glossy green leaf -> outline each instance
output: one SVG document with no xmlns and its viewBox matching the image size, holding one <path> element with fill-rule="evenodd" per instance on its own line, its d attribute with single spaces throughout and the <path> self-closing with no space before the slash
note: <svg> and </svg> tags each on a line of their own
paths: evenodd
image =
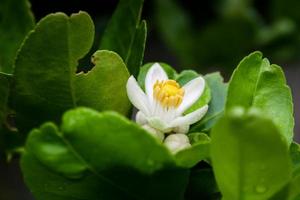
<svg viewBox="0 0 300 200">
<path fill-rule="evenodd" d="M 181 73 L 176 76 L 176 80 L 180 85 L 184 85 L 189 82 L 189 81 L 198 77 L 199 75 L 198 73 L 193 70 L 183 70 Z"/>
<path fill-rule="evenodd" d="M 191 147 L 185 149 L 180 151 L 175 155 L 176 161 L 178 165 L 186 168 L 190 168 L 194 166 L 202 160 L 205 160 L 209 158 L 209 153 L 210 139 L 206 134 L 202 133 L 198 133 L 197 136 L 197 142 L 194 142 Z M 194 135 L 195 137 L 195 133 L 193 133 Z"/>
<path fill-rule="evenodd" d="M 295 177 L 291 180 L 291 181 L 289 185 L 289 194 L 287 199 L 290 200 L 299 200 L 300 198 L 300 175 L 299 175 Z"/>
<path fill-rule="evenodd" d="M 6 115 L 7 106 L 9 94 L 10 83 L 9 76 L 0 72 L 0 105 L 0 127 L 1 125 L 5 119 Z"/>
<path fill-rule="evenodd" d="M 29 35 L 25 41 L 17 57 L 15 65 L 16 105 L 16 109 L 19 117 L 18 123 L 24 122 L 32 127 L 32 124 L 37 125 L 46 120 L 51 119 L 58 119 L 65 110 L 76 106 L 76 101 L 74 87 L 74 83 L 77 61 L 87 53 L 92 45 L 94 29 L 93 23 L 87 13 L 81 12 L 70 17 L 62 13 L 51 14 L 42 19 L 35 28 Z M 24 115 L 23 119 L 19 118 Z M 25 119 L 29 122 L 24 121 Z"/>
<path fill-rule="evenodd" d="M 100 44 L 100 49 L 105 49 L 117 52 L 123 59 L 128 67 L 130 73 L 136 76 L 142 63 L 144 53 L 146 38 L 146 26 L 145 22 L 141 22 L 141 14 L 144 0 L 120 0 L 120 1 L 105 31 Z"/>
<path fill-rule="evenodd" d="M 11 110 L 10 106 L 10 98 L 9 98 L 11 86 L 13 78 L 13 76 L 8 74 L 5 74 L 0 72 L 0 95 L 1 93 L 0 100 L 0 160 L 5 160 L 4 156 L 9 161 L 14 153 L 18 152 L 18 154 L 21 150 L 20 146 L 23 144 L 24 139 L 24 135 L 20 134 L 16 128 L 14 127 L 13 118 L 12 116 L 15 112 Z"/>
<path fill-rule="evenodd" d="M 296 176 L 294 172 L 294 175 L 287 184 L 282 187 L 279 191 L 268 200 L 299 200 L 300 198 L 300 177 L 298 173 Z"/>
<path fill-rule="evenodd" d="M 295 142 L 293 142 L 290 147 L 290 156 L 292 160 L 293 164 L 293 174 L 294 176 L 298 176 L 299 175 L 300 177 L 300 145 Z"/>
<path fill-rule="evenodd" d="M 62 125 L 60 130 L 52 123 L 47 123 L 43 125 L 38 129 L 34 129 L 29 136 L 26 145 L 26 151 L 22 159 L 22 168 L 26 182 L 36 198 L 44 200 L 75 199 L 154 199 L 183 199 L 184 192 L 189 174 L 187 170 L 176 167 L 174 158 L 167 149 L 142 128 L 116 113 L 110 112 L 101 113 L 85 108 L 80 108 L 69 111 L 64 115 Z"/>
<path fill-rule="evenodd" d="M 235 106 L 242 106 L 246 108 L 256 107 L 262 110 L 265 115 L 274 121 L 274 123 L 279 129 L 282 135 L 290 145 L 292 141 L 294 124 L 293 111 L 292 97 L 290 89 L 287 85 L 284 74 L 280 67 L 274 64 L 270 65 L 269 61 L 265 58 L 262 58 L 262 54 L 259 52 L 254 52 L 242 60 L 233 74 L 229 83 L 228 94 L 227 98 L 226 109 L 229 109 Z"/>
<path fill-rule="evenodd" d="M 124 63 L 120 57 L 115 53 L 110 51 L 106 51 L 102 50 L 95 53 L 92 58 L 95 65 L 93 69 L 86 74 L 84 73 L 77 74 L 75 82 L 75 88 L 77 100 L 77 105 L 91 107 L 97 110 L 116 110 L 121 113 L 127 114 L 131 107 L 131 105 L 127 97 L 126 88 L 126 83 L 129 77 L 129 73 Z"/>
<path fill-rule="evenodd" d="M 125 87 L 127 79 L 129 75 L 122 60 L 117 54 L 107 51 L 96 52 L 95 56 L 93 60 L 95 64 L 94 68 L 86 74 L 80 73 L 76 75 L 78 60 L 85 56 L 91 47 L 94 39 L 94 25 L 89 15 L 84 12 L 80 12 L 69 17 L 62 13 L 51 14 L 42 19 L 26 39 L 18 55 L 15 66 L 15 105 L 17 113 L 17 121 L 18 127 L 27 130 L 47 120 L 58 120 L 63 112 L 68 109 L 82 105 L 91 107 L 100 110 L 115 110 L 124 114 L 128 113 L 130 105 L 125 93 Z"/>
<path fill-rule="evenodd" d="M 193 145 L 193 144 L 198 142 L 199 141 L 210 141 L 210 137 L 205 133 L 201 132 L 190 132 L 192 133 L 188 133 L 188 135 L 187 135 L 191 144 Z"/>
<path fill-rule="evenodd" d="M 137 76 L 141 67 L 143 63 L 144 53 L 146 42 L 147 32 L 147 28 L 146 21 L 142 21 L 141 23 L 136 30 L 135 36 L 129 51 L 128 54 L 128 56 L 126 62 L 127 66 L 129 70 L 132 75 Z"/>
<path fill-rule="evenodd" d="M 30 5 L 28 0 L 1 0 L 0 11 L 0 54 L 0 72 L 11 73 L 13 72 L 13 65 L 14 61 L 17 51 L 28 32 L 32 29 L 34 25 L 34 21 L 33 16 L 30 10 Z"/>
<path fill-rule="evenodd" d="M 258 200 L 270 198 L 288 182 L 292 174 L 291 163 L 289 156 L 288 147 L 286 143 L 282 138 L 278 129 L 270 119 L 264 117 L 264 113 L 258 110 L 253 108 L 247 111 L 239 107 L 228 111 L 224 117 L 213 128 L 211 134 L 212 139 L 211 146 L 211 155 L 214 173 L 220 190 L 224 199 Z"/>
<path fill-rule="evenodd" d="M 208 105 L 209 105 L 209 108 L 207 113 L 201 121 L 192 126 L 191 130 L 192 132 L 199 131 L 209 131 L 222 115 L 225 107 L 226 98 L 227 94 L 227 84 L 225 83 L 224 82 L 223 78 L 219 72 L 215 72 L 217 73 L 213 73 L 205 75 L 204 77 L 209 88 L 210 88 L 211 94 L 211 100 Z"/>
</svg>

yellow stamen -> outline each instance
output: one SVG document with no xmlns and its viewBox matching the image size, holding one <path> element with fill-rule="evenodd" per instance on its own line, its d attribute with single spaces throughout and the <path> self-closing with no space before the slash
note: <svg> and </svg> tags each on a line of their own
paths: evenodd
<svg viewBox="0 0 300 200">
<path fill-rule="evenodd" d="M 184 94 L 184 89 L 180 87 L 180 85 L 174 80 L 168 80 L 164 81 L 156 81 L 156 82 L 153 87 L 153 93 L 154 99 L 155 99 L 164 107 L 168 108 L 172 107 L 176 108 L 177 107 L 181 104 Z"/>
</svg>

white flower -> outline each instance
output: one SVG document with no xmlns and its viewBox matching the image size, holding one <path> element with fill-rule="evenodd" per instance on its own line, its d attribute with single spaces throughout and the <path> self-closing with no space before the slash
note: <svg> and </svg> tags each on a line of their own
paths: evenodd
<svg viewBox="0 0 300 200">
<path fill-rule="evenodd" d="M 173 133 L 165 139 L 165 143 L 170 150 L 174 152 L 190 145 L 187 136 L 183 134 L 188 132 L 190 125 L 198 121 L 206 114 L 208 108 L 208 104 L 188 114 L 184 115 L 182 114 L 195 103 L 203 93 L 205 86 L 205 80 L 201 77 L 197 77 L 181 87 L 175 80 L 169 80 L 167 75 L 159 64 L 155 62 L 148 71 L 145 78 L 145 92 L 141 89 L 136 80 L 132 75 L 128 80 L 127 85 L 127 90 L 128 98 L 139 111 L 136 115 L 136 122 L 141 125 L 152 134 L 155 135 L 162 140 L 164 139 L 164 133 Z M 179 134 L 181 135 L 172 136 L 175 134 Z M 179 144 L 181 140 L 182 145 Z"/>
</svg>

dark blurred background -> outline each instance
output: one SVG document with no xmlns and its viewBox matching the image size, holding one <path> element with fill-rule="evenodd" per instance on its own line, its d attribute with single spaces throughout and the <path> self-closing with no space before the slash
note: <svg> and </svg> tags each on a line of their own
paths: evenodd
<svg viewBox="0 0 300 200">
<path fill-rule="evenodd" d="M 255 50 L 259 50 L 274 63 L 281 65 L 285 72 L 288 83 L 292 89 L 295 107 L 295 118 L 296 124 L 295 128 L 296 140 L 300 142 L 300 91 L 296 89 L 300 87 L 300 1 L 296 0 L 215 0 L 209 1 L 185 0 L 145 0 L 143 19 L 147 19 L 148 29 L 148 36 L 144 62 L 162 61 L 168 63 L 179 70 L 187 68 L 192 68 L 202 74 L 220 70 L 227 81 L 232 71 L 243 57 Z M 83 10 L 88 12 L 93 18 L 96 28 L 96 37 L 95 42 L 99 44 L 100 37 L 119 0 L 31 0 L 32 9 L 37 22 L 47 14 L 60 11 L 69 14 Z M 0 162 L 0 189 L 6 193 L 0 192 L 0 200 L 31 200 L 32 198 L 24 185 L 20 184 L 21 175 L 16 158 L 9 166 Z"/>
</svg>

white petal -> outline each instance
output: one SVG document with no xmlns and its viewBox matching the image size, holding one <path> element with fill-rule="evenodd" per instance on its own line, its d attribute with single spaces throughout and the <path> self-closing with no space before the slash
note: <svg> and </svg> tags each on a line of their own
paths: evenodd
<svg viewBox="0 0 300 200">
<path fill-rule="evenodd" d="M 147 96 L 146 95 L 142 90 L 138 84 L 136 80 L 133 76 L 132 76 L 128 79 L 126 87 L 127 89 L 127 95 L 132 104 L 138 109 L 142 111 L 145 115 L 149 115 L 150 113 L 150 109 Z"/>
<path fill-rule="evenodd" d="M 158 130 L 162 131 L 164 133 L 170 132 L 171 130 L 170 126 L 169 128 L 168 126 L 161 118 L 157 117 L 150 117 L 152 118 L 147 118 L 147 120 L 149 124 L 149 125 Z"/>
<path fill-rule="evenodd" d="M 165 139 L 164 143 L 169 150 L 174 154 L 183 149 L 187 148 L 191 146 L 188 137 L 184 134 L 171 134 Z"/>
<path fill-rule="evenodd" d="M 186 110 L 194 104 L 199 98 L 202 94 L 204 90 L 205 86 L 205 81 L 201 76 L 190 81 L 186 84 L 183 86 L 184 90 L 184 95 L 182 103 L 180 105 L 177 110 L 178 115 L 180 115 Z"/>
<path fill-rule="evenodd" d="M 176 117 L 176 109 L 174 108 L 167 108 L 169 109 L 164 109 L 162 115 L 165 122 L 166 123 L 168 124 L 173 121 Z"/>
<path fill-rule="evenodd" d="M 156 63 L 152 65 L 148 71 L 145 78 L 145 88 L 146 92 L 151 102 L 153 99 L 153 87 L 157 80 L 161 81 L 169 79 L 166 73 L 161 66 L 157 63 Z"/>
<path fill-rule="evenodd" d="M 137 123 L 141 125 L 143 125 L 147 123 L 147 121 L 146 117 L 144 113 L 141 112 L 143 111 L 138 111 L 136 115 L 136 123 Z"/>
<path fill-rule="evenodd" d="M 208 105 L 206 105 L 184 116 L 178 117 L 170 123 L 170 127 L 176 127 L 189 125 L 194 123 L 200 120 L 206 113 L 208 109 Z"/>
<path fill-rule="evenodd" d="M 151 135 L 157 139 L 161 142 L 162 142 L 164 138 L 164 134 L 162 132 L 155 129 L 148 125 L 143 125 L 142 127 Z"/>
</svg>

